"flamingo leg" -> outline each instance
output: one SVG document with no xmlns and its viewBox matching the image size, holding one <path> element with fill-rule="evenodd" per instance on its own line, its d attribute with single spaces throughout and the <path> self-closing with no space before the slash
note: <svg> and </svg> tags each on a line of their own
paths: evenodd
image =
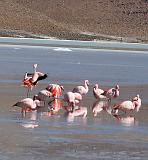
<svg viewBox="0 0 148 160">
<path fill-rule="evenodd" d="M 46 101 L 42 102 L 44 103 L 44 107 L 46 107 L 46 103 L 47 105 Z"/>
<path fill-rule="evenodd" d="M 126 113 L 129 115 L 132 111 L 133 110 L 130 110 Z"/>
<path fill-rule="evenodd" d="M 75 103 L 74 102 L 70 102 L 71 110 L 71 112 L 72 114 L 75 108 Z"/>
<path fill-rule="evenodd" d="M 30 95 L 30 90 L 31 89 L 27 88 L 27 99 Z"/>
<path fill-rule="evenodd" d="M 26 109 L 23 109 L 22 107 L 21 114 L 22 112 L 22 117 L 25 118 L 26 116 Z"/>
<path fill-rule="evenodd" d="M 123 109 L 120 109 L 123 113 L 125 116 L 127 113 L 127 111 Z M 122 115 L 122 114 L 121 113 L 121 115 Z"/>
</svg>

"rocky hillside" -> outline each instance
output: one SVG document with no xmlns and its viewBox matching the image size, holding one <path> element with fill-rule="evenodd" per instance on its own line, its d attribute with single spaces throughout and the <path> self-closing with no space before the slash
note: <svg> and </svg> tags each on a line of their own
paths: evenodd
<svg viewBox="0 0 148 160">
<path fill-rule="evenodd" d="M 0 0 L 0 36 L 7 36 L 40 37 L 43 35 L 51 37 L 55 37 L 65 39 L 76 39 L 85 40 L 102 39 L 106 39 L 131 40 L 148 41 L 148 0 Z"/>
</svg>

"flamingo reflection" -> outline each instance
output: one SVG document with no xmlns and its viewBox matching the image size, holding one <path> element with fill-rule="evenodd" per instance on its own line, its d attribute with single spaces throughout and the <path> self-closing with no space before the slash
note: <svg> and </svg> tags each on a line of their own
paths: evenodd
<svg viewBox="0 0 148 160">
<path fill-rule="evenodd" d="M 104 110 L 105 111 L 110 114 L 111 114 L 111 107 L 109 102 L 108 101 L 98 100 L 94 102 L 92 108 L 93 116 L 96 117 L 98 113 L 99 113 Z"/>
<path fill-rule="evenodd" d="M 32 111 L 32 113 L 31 111 L 27 117 L 26 116 L 23 118 L 27 118 L 29 115 L 29 117 L 26 122 L 24 119 L 24 122 L 20 125 L 23 126 L 25 128 L 31 128 L 31 129 L 35 128 L 39 126 L 37 120 L 37 111 Z"/>
<path fill-rule="evenodd" d="M 68 121 L 73 121 L 75 117 L 81 117 L 86 118 L 87 116 L 87 108 L 82 106 L 78 106 L 74 107 L 76 108 L 72 113 L 71 111 L 71 107 L 69 106 L 63 106 L 64 111 L 65 109 L 65 114 L 64 114 Z"/>
<path fill-rule="evenodd" d="M 122 124 L 124 126 L 131 126 L 139 124 L 138 123 L 138 121 L 134 118 L 136 117 L 129 115 L 131 116 L 123 116 L 119 115 L 121 116 L 117 115 L 113 115 L 114 117 L 117 121 L 118 122 Z"/>
<path fill-rule="evenodd" d="M 61 108 L 62 104 L 61 106 L 61 100 L 59 99 L 53 99 L 55 100 L 51 102 L 51 106 L 49 108 L 53 115 L 54 114 L 55 114 L 59 112 Z"/>
<path fill-rule="evenodd" d="M 41 113 L 42 117 L 44 116 L 47 117 L 50 117 L 58 114 L 61 109 L 62 106 L 61 101 L 60 99 L 54 99 L 49 105 L 48 107 L 43 107 L 39 109 L 41 110 L 37 110 Z"/>
</svg>

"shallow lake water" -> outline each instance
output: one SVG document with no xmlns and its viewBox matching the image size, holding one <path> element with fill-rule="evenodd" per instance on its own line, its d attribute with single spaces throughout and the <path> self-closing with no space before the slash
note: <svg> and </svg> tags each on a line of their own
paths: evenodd
<svg viewBox="0 0 148 160">
<path fill-rule="evenodd" d="M 0 159 L 7 160 L 11 159 L 16 160 L 24 160 L 28 159 L 33 160 L 47 159 L 56 160 L 65 160 L 81 159 L 85 158 L 86 160 L 99 159 L 117 159 L 122 160 L 126 159 L 133 160 L 147 160 L 148 154 L 148 112 L 147 108 L 148 106 L 147 93 L 148 89 L 147 68 L 148 55 L 145 53 L 132 53 L 94 50 L 83 50 L 73 49 L 61 51 L 54 48 L 16 47 L 12 46 L 6 47 L 0 47 L 0 102 L 0 149 Z M 81 105 L 88 108 L 88 114 L 86 118 L 80 117 L 71 118 L 64 115 L 64 110 L 62 109 L 54 115 L 49 115 L 49 113 L 42 108 L 41 110 L 28 113 L 24 117 L 21 113 L 19 108 L 12 108 L 11 106 L 17 101 L 26 96 L 26 90 L 20 86 L 23 74 L 27 71 L 32 71 L 32 63 L 39 63 L 38 69 L 49 73 L 49 78 L 41 83 L 32 91 L 31 96 L 37 92 L 49 83 L 60 83 L 64 85 L 66 91 L 71 90 L 75 85 L 82 84 L 84 79 L 89 79 L 91 82 L 91 87 L 88 94 L 84 96 Z M 137 94 L 139 94 L 142 100 L 142 105 L 138 113 L 133 112 L 129 115 L 125 115 L 116 117 L 104 111 L 100 112 L 97 117 L 93 117 L 92 112 L 92 107 L 96 100 L 95 99 L 92 94 L 92 88 L 95 83 L 99 83 L 103 88 L 107 88 L 113 86 L 118 83 L 120 86 L 120 97 L 110 103 L 112 105 L 123 100 L 130 99 Z"/>
</svg>

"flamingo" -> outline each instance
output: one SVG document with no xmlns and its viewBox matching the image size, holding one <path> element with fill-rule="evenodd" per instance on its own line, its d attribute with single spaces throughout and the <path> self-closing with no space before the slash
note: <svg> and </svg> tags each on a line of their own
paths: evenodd
<svg viewBox="0 0 148 160">
<path fill-rule="evenodd" d="M 36 85 L 38 82 L 39 81 L 47 78 L 47 74 L 41 73 L 43 72 L 38 72 L 36 71 L 37 67 L 37 64 L 35 64 L 33 65 L 34 73 L 30 73 L 26 72 L 24 76 L 23 85 L 24 87 L 28 88 L 27 97 L 29 97 L 29 91 L 33 89 L 33 86 L 37 86 Z"/>
<path fill-rule="evenodd" d="M 106 111 L 110 114 L 111 113 L 110 109 L 111 111 L 110 106 L 110 105 L 108 101 L 104 101 L 100 100 L 98 102 L 98 100 L 94 102 L 92 108 L 93 116 L 96 117 L 98 113 L 99 113 L 104 110 L 105 111 Z"/>
<path fill-rule="evenodd" d="M 44 90 L 39 91 L 38 94 L 34 95 L 33 99 L 35 100 L 36 99 L 40 101 L 43 101 L 44 103 L 44 106 L 47 106 L 45 104 L 48 100 L 49 101 L 49 98 L 53 96 L 53 95 L 54 94 L 49 91 L 44 89 Z M 49 102 L 48 102 L 48 103 L 49 103 Z"/>
<path fill-rule="evenodd" d="M 137 110 L 135 111 L 138 112 L 141 106 L 141 100 L 138 94 L 136 97 L 132 98 L 132 100 L 127 100 L 122 102 L 118 104 L 113 106 L 113 111 L 112 109 L 113 114 L 117 114 L 118 112 L 118 110 L 128 110 L 129 112 L 133 110 Z M 125 112 L 126 114 L 126 111 Z"/>
<path fill-rule="evenodd" d="M 53 96 L 57 98 L 60 98 L 58 97 L 62 96 L 62 89 L 64 92 L 64 87 L 60 85 L 56 84 L 49 84 L 46 88 L 46 90 L 51 91 L 49 92 L 53 93 Z"/>
<path fill-rule="evenodd" d="M 110 102 L 111 100 L 111 98 L 115 98 L 119 96 L 119 85 L 116 85 L 115 88 L 111 88 L 105 91 L 103 91 L 105 92 L 101 94 L 105 96 L 109 99 Z"/>
<path fill-rule="evenodd" d="M 95 86 L 93 88 L 93 94 L 96 99 L 101 99 L 99 100 L 103 99 L 107 99 L 108 98 L 104 95 L 102 94 L 104 94 L 104 90 L 100 89 L 98 85 L 99 84 L 95 84 Z"/>
<path fill-rule="evenodd" d="M 88 87 L 89 85 L 89 81 L 87 80 L 84 81 L 84 86 L 76 86 L 72 91 L 72 92 L 76 92 L 81 94 L 82 95 L 86 95 L 88 92 L 89 88 Z"/>
<path fill-rule="evenodd" d="M 13 106 L 17 106 L 22 108 L 22 113 L 25 113 L 25 115 L 27 111 L 29 111 L 36 110 L 39 105 L 40 107 L 40 101 L 38 100 L 34 100 L 31 98 L 27 98 L 23 99 L 14 104 Z"/>
<path fill-rule="evenodd" d="M 65 92 L 63 100 L 68 103 L 69 107 L 70 105 L 72 109 L 72 113 L 75 107 L 75 104 L 79 103 L 82 99 L 82 95 L 79 93 L 74 93 L 70 91 L 66 93 Z"/>
</svg>

